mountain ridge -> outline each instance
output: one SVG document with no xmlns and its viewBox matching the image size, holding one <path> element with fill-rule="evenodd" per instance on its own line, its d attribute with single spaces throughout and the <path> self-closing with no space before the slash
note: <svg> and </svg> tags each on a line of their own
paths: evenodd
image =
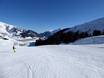
<svg viewBox="0 0 104 78">
<path fill-rule="evenodd" d="M 23 37 L 21 38 L 30 37 L 39 37 L 40 38 L 45 37 L 45 39 L 47 39 L 57 34 L 57 36 L 60 31 L 61 33 L 66 34 L 72 32 L 79 32 L 77 33 L 83 32 L 87 32 L 89 34 L 93 34 L 94 31 L 97 30 L 104 32 L 104 17 L 103 17 L 101 18 L 87 22 L 82 24 L 73 26 L 74 27 L 61 28 L 51 31 L 46 31 L 42 33 L 38 33 L 32 30 L 24 29 L 19 28 L 14 25 L 9 24 L 2 22 L 0 22 L 0 37 L 2 34 L 2 36 L 17 37 Z"/>
<path fill-rule="evenodd" d="M 99 30 L 104 31 L 104 17 L 96 19 L 95 20 L 89 21 L 88 22 L 77 25 L 76 25 L 72 27 L 71 27 L 69 31 L 74 31 L 77 32 L 75 31 L 87 32 L 92 33 L 92 31 L 97 30 Z M 68 32 L 68 31 L 64 31 L 67 32 Z"/>
<path fill-rule="evenodd" d="M 37 37 L 38 35 L 38 33 L 32 30 L 23 29 L 19 28 L 14 25 L 9 24 L 2 22 L 0 22 L 0 36 L 4 36 L 13 37 L 25 37 L 23 38 L 28 37 Z"/>
<path fill-rule="evenodd" d="M 36 45 L 50 45 L 55 44 L 68 43 L 73 42 L 79 39 L 92 36 L 104 35 L 104 18 L 99 18 L 101 19 L 97 19 L 89 22 L 84 23 L 80 25 L 77 25 L 73 27 L 69 28 L 65 28 L 55 33 L 51 36 L 45 40 L 38 40 L 36 43 Z"/>
</svg>

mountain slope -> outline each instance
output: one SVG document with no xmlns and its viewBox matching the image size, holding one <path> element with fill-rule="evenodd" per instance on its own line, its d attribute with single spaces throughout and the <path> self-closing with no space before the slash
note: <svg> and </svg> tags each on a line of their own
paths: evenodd
<svg viewBox="0 0 104 78">
<path fill-rule="evenodd" d="M 16 53 L 13 53 L 13 51 L 4 49 L 4 51 L 0 52 L 0 78 L 104 78 L 104 46 L 102 45 L 100 45 L 100 47 L 97 45 L 92 46 L 86 45 L 88 46 L 76 45 L 59 45 L 54 46 L 50 46 L 34 47 L 27 48 L 29 47 L 17 47 L 16 49 Z M 8 47 L 10 47 L 9 45 Z"/>
<path fill-rule="evenodd" d="M 6 23 L 0 22 L 0 34 L 6 35 L 10 35 L 9 31 L 15 26 L 7 24 Z"/>
<path fill-rule="evenodd" d="M 101 19 L 94 20 L 80 25 L 77 25 L 66 31 L 65 30 L 66 33 L 70 31 L 74 31 L 75 32 L 79 31 L 80 32 L 84 32 L 93 33 L 94 30 L 97 30 L 104 31 L 104 18 L 99 18 Z"/>
<path fill-rule="evenodd" d="M 65 28 L 61 28 L 54 30 L 50 31 L 46 31 L 42 33 L 39 34 L 40 37 L 46 37 L 47 38 L 51 36 L 60 31 L 64 29 Z"/>
<path fill-rule="evenodd" d="M 31 30 L 21 29 L 16 27 L 16 26 L 4 23 L 5 22 L 0 22 L 0 36 L 5 37 L 5 36 L 13 38 L 14 36 L 15 38 L 18 37 L 24 37 L 22 38 L 29 37 L 37 37 L 38 35 L 39 34 Z M 17 39 L 18 39 L 19 38 L 17 38 Z"/>
<path fill-rule="evenodd" d="M 91 44 L 104 44 L 104 35 L 100 35 L 102 36 L 97 36 L 89 37 L 81 39 L 78 40 L 73 43 L 70 44 L 81 45 L 79 44 L 84 45 L 88 44 L 86 45 Z"/>
<path fill-rule="evenodd" d="M 75 26 L 71 28 L 67 28 L 60 30 L 52 35 L 52 36 L 49 37 L 45 40 L 38 40 L 36 43 L 36 45 L 46 45 L 53 44 L 68 43 L 73 42 L 79 39 L 87 37 L 100 35 L 104 35 L 104 18 L 102 18 L 89 22 L 79 25 Z"/>
</svg>

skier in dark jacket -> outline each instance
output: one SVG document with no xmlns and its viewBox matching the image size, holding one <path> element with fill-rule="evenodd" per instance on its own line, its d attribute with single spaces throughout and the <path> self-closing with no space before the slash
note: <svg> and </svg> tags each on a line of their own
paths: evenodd
<svg viewBox="0 0 104 78">
<path fill-rule="evenodd" d="M 16 49 L 14 45 L 13 46 L 13 50 L 15 54 L 16 50 L 14 49 Z"/>
</svg>

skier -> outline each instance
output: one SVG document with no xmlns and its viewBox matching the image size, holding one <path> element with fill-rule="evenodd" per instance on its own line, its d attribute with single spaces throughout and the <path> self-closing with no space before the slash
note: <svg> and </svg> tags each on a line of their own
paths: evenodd
<svg viewBox="0 0 104 78">
<path fill-rule="evenodd" d="M 16 50 L 14 49 L 16 49 L 14 45 L 13 46 L 13 50 L 15 54 Z"/>
</svg>

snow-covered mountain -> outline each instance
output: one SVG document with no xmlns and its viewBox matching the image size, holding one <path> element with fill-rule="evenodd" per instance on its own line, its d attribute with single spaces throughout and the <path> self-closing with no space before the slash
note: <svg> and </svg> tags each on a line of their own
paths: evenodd
<svg viewBox="0 0 104 78">
<path fill-rule="evenodd" d="M 73 42 L 79 39 L 91 36 L 104 35 L 104 18 L 100 18 L 100 19 L 95 20 L 79 25 L 75 26 L 71 28 L 66 28 L 58 30 L 56 33 L 52 33 L 54 34 L 50 36 L 45 40 L 41 40 L 36 42 L 37 45 L 46 45 L 53 44 L 68 43 Z"/>
<path fill-rule="evenodd" d="M 40 37 L 48 37 L 52 35 L 52 32 L 50 31 L 46 31 L 44 32 L 39 34 Z"/>
<path fill-rule="evenodd" d="M 74 26 L 70 28 L 61 28 L 51 31 L 46 31 L 42 33 L 38 34 L 41 36 L 39 37 L 45 37 L 43 36 L 48 37 L 53 36 L 53 35 L 62 31 L 64 32 L 62 33 L 69 33 L 70 31 L 75 32 L 86 32 L 90 34 L 94 33 L 93 32 L 93 31 L 98 30 L 102 32 L 104 32 L 104 18 L 99 18 L 101 19 L 97 19 L 89 22 L 83 23 L 84 24 Z M 65 30 L 66 29 L 68 30 Z M 63 31 L 64 30 L 66 31 Z"/>
<path fill-rule="evenodd" d="M 88 37 L 91 36 L 95 36 L 100 34 L 103 35 L 104 33 L 104 18 L 102 18 L 92 21 L 79 25 L 77 25 L 71 28 L 60 28 L 52 31 L 48 31 L 41 33 L 40 34 L 31 30 L 21 29 L 16 27 L 16 26 L 8 24 L 1 22 L 0 23 L 0 36 L 1 36 L 5 37 L 4 36 L 17 39 L 31 37 L 31 38 L 36 37 L 38 37 L 38 39 L 45 40 L 46 40 L 45 42 L 46 44 L 51 43 L 56 43 L 54 44 L 58 43 L 58 44 L 62 42 L 63 42 L 67 43 L 71 41 L 72 42 L 80 38 Z"/>
<path fill-rule="evenodd" d="M 64 28 L 59 28 L 59 29 L 47 31 L 44 32 L 39 34 L 40 37 L 46 37 L 47 38 L 53 35 L 63 29 Z"/>
<path fill-rule="evenodd" d="M 13 28 L 15 27 L 12 25 L 7 24 L 3 22 L 0 22 L 0 35 L 6 35 L 10 36 L 10 35 L 9 31 Z"/>
<path fill-rule="evenodd" d="M 68 30 L 65 31 L 66 33 L 70 31 L 74 31 L 75 32 L 79 31 L 80 32 L 84 32 L 93 33 L 94 30 L 97 30 L 104 31 L 104 18 L 99 18 L 101 19 L 98 19 L 88 22 L 85 23 L 80 25 L 77 25 L 73 27 Z"/>
<path fill-rule="evenodd" d="M 12 25 L 2 22 L 0 22 L 0 36 L 5 37 L 5 36 L 8 37 L 13 37 L 11 38 L 16 37 L 14 38 L 23 37 L 37 37 L 38 35 L 39 34 L 31 30 L 22 29 L 15 27 L 17 26 Z"/>
</svg>

